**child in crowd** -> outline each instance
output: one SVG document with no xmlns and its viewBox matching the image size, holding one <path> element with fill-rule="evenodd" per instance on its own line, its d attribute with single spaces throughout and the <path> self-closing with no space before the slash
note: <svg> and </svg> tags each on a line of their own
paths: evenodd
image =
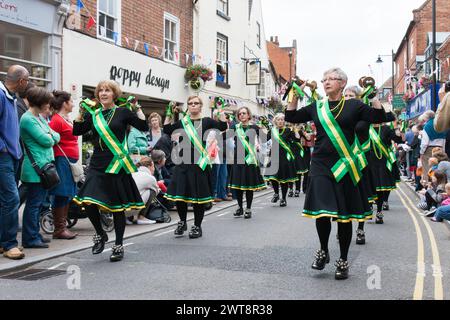
<svg viewBox="0 0 450 320">
<path fill-rule="evenodd" d="M 420 192 L 424 196 L 425 200 L 418 204 L 419 208 L 429 211 L 424 212 L 424 215 L 430 216 L 433 215 L 437 208 L 441 205 L 442 201 L 446 198 L 445 187 L 447 181 L 447 177 L 445 173 L 439 170 L 435 170 L 433 175 L 431 178 L 432 182 L 428 184 L 427 189 Z"/>
<path fill-rule="evenodd" d="M 442 201 L 441 205 L 436 211 L 433 218 L 431 218 L 432 221 L 437 222 L 441 222 L 445 219 L 446 220 L 450 220 L 450 183 L 446 183 L 445 188 L 447 197 L 446 199 Z"/>
</svg>

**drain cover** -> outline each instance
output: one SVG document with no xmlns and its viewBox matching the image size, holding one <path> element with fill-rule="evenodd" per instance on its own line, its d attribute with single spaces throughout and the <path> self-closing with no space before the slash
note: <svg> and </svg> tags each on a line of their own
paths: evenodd
<svg viewBox="0 0 450 320">
<path fill-rule="evenodd" d="M 64 274 L 66 274 L 66 271 L 60 270 L 38 269 L 27 269 L 29 270 L 25 270 L 11 273 L 6 275 L 0 276 L 0 279 L 13 280 L 31 281 L 35 281 L 49 278 L 58 276 Z"/>
</svg>

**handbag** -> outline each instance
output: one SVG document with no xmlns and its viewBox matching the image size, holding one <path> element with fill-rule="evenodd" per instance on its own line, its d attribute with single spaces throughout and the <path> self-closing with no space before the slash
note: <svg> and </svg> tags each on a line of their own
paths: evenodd
<svg viewBox="0 0 450 320">
<path fill-rule="evenodd" d="M 76 184 L 84 178 L 84 170 L 82 164 L 78 163 L 80 162 L 74 163 L 70 162 L 69 158 L 67 156 L 63 150 L 58 144 L 57 146 L 61 151 L 67 160 L 69 164 L 72 174 L 73 179 Z"/>
<path fill-rule="evenodd" d="M 46 164 L 41 168 L 38 166 L 26 144 L 24 144 L 26 152 L 28 156 L 33 167 L 40 178 L 41 182 L 43 188 L 47 190 L 51 189 L 60 183 L 60 179 L 54 163 L 50 162 Z"/>
</svg>

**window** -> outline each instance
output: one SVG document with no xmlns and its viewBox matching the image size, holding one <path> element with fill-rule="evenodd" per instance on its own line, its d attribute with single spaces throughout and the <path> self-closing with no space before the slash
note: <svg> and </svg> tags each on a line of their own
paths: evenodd
<svg viewBox="0 0 450 320">
<path fill-rule="evenodd" d="M 115 43 L 120 44 L 120 20 L 119 18 L 120 16 L 121 0 L 98 0 L 98 37 L 115 42 Z"/>
<path fill-rule="evenodd" d="M 266 72 L 263 70 L 261 70 L 261 82 L 259 86 L 257 88 L 257 97 L 266 97 Z"/>
<path fill-rule="evenodd" d="M 258 21 L 257 23 L 256 21 L 257 25 L 257 45 L 260 49 L 261 47 L 261 27 Z"/>
<path fill-rule="evenodd" d="M 5 55 L 11 57 L 19 59 L 23 59 L 24 57 L 24 37 L 19 35 L 7 34 L 5 36 L 4 45 L 4 49 Z"/>
<path fill-rule="evenodd" d="M 228 38 L 225 36 L 221 34 L 217 34 L 217 39 L 216 58 L 218 61 L 218 65 L 217 69 L 220 70 L 219 69 L 223 70 L 224 74 L 220 74 L 218 71 L 216 80 L 219 82 L 228 83 Z"/>
<path fill-rule="evenodd" d="M 177 63 L 179 62 L 179 20 L 178 18 L 167 13 L 165 13 L 164 18 L 164 38 L 165 60 Z"/>
<path fill-rule="evenodd" d="M 227 16 L 228 16 L 228 0 L 217 0 L 218 2 L 218 8 L 217 10 L 221 13 L 222 13 Z"/>
</svg>

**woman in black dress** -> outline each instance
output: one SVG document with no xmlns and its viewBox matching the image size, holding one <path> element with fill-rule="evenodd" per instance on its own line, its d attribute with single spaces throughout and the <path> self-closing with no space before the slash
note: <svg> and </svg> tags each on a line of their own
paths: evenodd
<svg viewBox="0 0 450 320">
<path fill-rule="evenodd" d="M 311 161 L 310 152 L 309 148 L 304 145 L 304 141 L 310 141 L 310 138 L 304 129 L 297 125 L 293 129 L 294 135 L 295 133 L 295 138 L 292 142 L 291 149 L 295 157 L 296 171 L 298 179 L 295 183 L 295 194 L 293 190 L 294 183 L 289 183 L 289 190 L 288 197 L 299 197 L 301 190 L 301 182 L 303 177 L 304 186 L 304 190 L 306 190 L 306 183 L 307 175 L 309 171 L 310 161 Z"/>
<path fill-rule="evenodd" d="M 90 220 L 96 231 L 94 238 L 93 254 L 100 254 L 104 249 L 104 245 L 108 241 L 108 237 L 101 225 L 100 210 L 113 213 L 116 238 L 110 259 L 112 262 L 122 260 L 124 255 L 123 244 L 123 237 L 126 223 L 125 210 L 141 209 L 145 207 L 139 192 L 131 174 L 137 170 L 128 154 L 126 138 L 127 127 L 130 125 L 141 131 L 148 131 L 148 126 L 145 117 L 139 105 L 135 105 L 139 110 L 135 113 L 124 107 L 118 108 L 115 104 L 115 100 L 120 97 L 121 91 L 117 83 L 113 81 L 102 81 L 96 87 L 95 96 L 99 103 L 99 108 L 95 110 L 89 108 L 88 113 L 82 111 L 74 123 L 73 134 L 79 136 L 93 131 L 93 138 L 94 150 L 85 182 L 73 200 L 85 209 Z"/>
<path fill-rule="evenodd" d="M 236 195 L 239 207 L 234 214 L 235 218 L 244 215 L 244 219 L 250 219 L 252 215 L 251 208 L 254 192 L 260 190 L 265 189 L 265 184 L 261 175 L 257 153 L 258 149 L 258 144 L 257 139 L 259 138 L 260 130 L 258 126 L 250 124 L 251 113 L 248 107 L 241 107 L 237 112 L 237 116 L 239 123 L 231 127 L 234 133 L 234 160 L 230 174 L 231 176 L 229 188 L 235 190 Z M 243 209 L 243 197 L 244 191 L 246 194 L 246 210 Z M 232 137 L 228 133 L 227 138 Z"/>
<path fill-rule="evenodd" d="M 280 199 L 279 194 L 280 185 L 282 192 L 282 197 L 280 203 L 280 207 L 286 207 L 287 205 L 286 198 L 289 186 L 289 183 L 292 183 L 298 180 L 296 167 L 295 156 L 291 148 L 291 146 L 294 142 L 296 140 L 294 132 L 285 126 L 285 114 L 279 113 L 273 118 L 273 126 L 270 135 L 272 141 L 272 145 L 270 166 L 266 169 L 265 180 L 270 181 L 274 190 L 274 195 L 272 199 L 272 203 L 276 203 Z"/>
<path fill-rule="evenodd" d="M 286 121 L 293 123 L 304 123 L 312 120 L 316 124 L 317 136 L 310 169 L 308 190 L 306 196 L 303 212 L 304 216 L 316 219 L 316 226 L 321 244 L 321 248 L 317 252 L 311 268 L 322 271 L 330 260 L 328 249 L 328 242 L 331 229 L 331 217 L 337 221 L 340 247 L 340 258 L 336 263 L 335 279 L 347 279 L 349 266 L 347 260 L 352 234 L 352 221 L 365 221 L 372 216 L 365 192 L 360 183 L 361 177 L 357 159 L 353 152 L 356 124 L 361 120 L 373 123 L 381 123 L 385 121 L 385 113 L 379 101 L 374 99 L 372 109 L 358 100 L 346 100 L 342 94 L 347 82 L 347 75 L 340 68 L 333 68 L 324 73 L 323 83 L 327 98 L 297 110 L 298 97 L 294 99 L 289 105 L 286 112 Z"/>
<path fill-rule="evenodd" d="M 181 120 L 174 122 L 173 117 L 166 117 L 164 128 L 164 133 L 171 135 L 175 133 L 180 135 L 181 140 L 177 147 L 179 152 L 179 158 L 171 158 L 174 164 L 173 175 L 165 197 L 169 200 L 176 202 L 177 209 L 180 219 L 174 234 L 181 237 L 187 229 L 187 211 L 188 203 L 193 204 L 194 214 L 194 223 L 189 234 L 189 238 L 198 238 L 202 236 L 202 230 L 201 225 L 205 211 L 204 204 L 214 202 L 210 160 L 206 148 L 206 140 L 208 136 L 208 130 L 216 129 L 221 132 L 227 130 L 228 125 L 224 113 L 221 113 L 219 121 L 216 121 L 208 117 L 202 117 L 202 110 L 203 102 L 198 96 L 192 96 L 187 99 L 188 113 Z"/>
</svg>

